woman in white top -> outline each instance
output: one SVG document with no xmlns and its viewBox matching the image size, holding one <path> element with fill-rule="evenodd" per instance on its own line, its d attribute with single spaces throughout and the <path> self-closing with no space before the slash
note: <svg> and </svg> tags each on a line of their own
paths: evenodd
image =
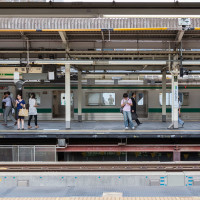
<svg viewBox="0 0 200 200">
<path fill-rule="evenodd" d="M 33 116 L 34 116 L 35 123 L 35 127 L 36 129 L 40 127 L 37 125 L 37 111 L 36 107 L 38 107 L 35 97 L 35 94 L 33 93 L 31 93 L 29 100 L 29 114 L 28 127 L 29 129 L 32 128 L 30 124 L 31 121 Z"/>
</svg>

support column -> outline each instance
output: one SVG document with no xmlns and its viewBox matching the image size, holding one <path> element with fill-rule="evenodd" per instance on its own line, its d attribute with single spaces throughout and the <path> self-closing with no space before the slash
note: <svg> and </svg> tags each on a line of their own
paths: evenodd
<svg viewBox="0 0 200 200">
<path fill-rule="evenodd" d="M 173 104 L 172 109 L 172 118 L 173 128 L 177 129 L 178 127 L 178 106 L 179 108 L 178 103 L 178 73 L 174 73 L 176 74 L 172 74 L 172 100 Z"/>
<path fill-rule="evenodd" d="M 162 74 L 162 122 L 166 122 L 166 69 L 163 69 Z"/>
<path fill-rule="evenodd" d="M 82 122 L 82 77 L 81 70 L 78 70 L 78 122 Z"/>
<path fill-rule="evenodd" d="M 178 99 L 178 70 L 177 68 L 175 72 L 174 70 L 171 74 L 172 83 L 171 83 L 172 99 L 171 114 L 172 124 L 167 128 L 171 128 L 178 129 L 178 106 L 179 108 Z"/>
<path fill-rule="evenodd" d="M 66 101 L 65 110 L 65 119 L 66 129 L 70 129 L 71 113 L 71 93 L 70 89 L 71 91 L 70 84 L 70 64 L 66 64 L 65 67 L 65 101 L 66 99 L 65 103 Z"/>
<path fill-rule="evenodd" d="M 173 60 L 172 69 L 170 63 L 170 59 L 169 60 L 169 70 L 171 74 L 171 85 L 172 97 L 171 114 L 172 123 L 171 124 L 168 128 L 170 129 L 175 128 L 173 129 L 178 129 L 178 106 L 179 108 L 178 101 L 178 80 L 179 68 L 178 55 L 175 55 L 173 58 Z M 169 57 L 170 58 L 170 55 Z"/>
<path fill-rule="evenodd" d="M 174 151 L 173 152 L 173 161 L 181 161 L 181 152 L 176 150 Z"/>
</svg>

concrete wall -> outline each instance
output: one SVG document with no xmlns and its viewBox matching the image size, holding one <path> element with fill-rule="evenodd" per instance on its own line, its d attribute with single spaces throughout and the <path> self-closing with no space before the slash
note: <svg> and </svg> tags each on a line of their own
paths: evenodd
<svg viewBox="0 0 200 200">
<path fill-rule="evenodd" d="M 86 173 L 80 172 L 52 172 L 54 173 L 47 172 L 24 172 L 26 173 L 14 172 L 0 173 L 0 187 L 17 187 L 15 186 L 23 187 L 46 186 L 55 186 L 76 187 L 80 187 L 84 185 L 88 187 L 96 187 L 100 186 L 109 187 L 122 186 L 126 185 L 131 186 L 158 186 L 162 187 L 171 186 L 187 186 L 185 187 L 200 186 L 200 172 L 194 172 L 196 171 L 192 172 L 84 172 Z"/>
</svg>

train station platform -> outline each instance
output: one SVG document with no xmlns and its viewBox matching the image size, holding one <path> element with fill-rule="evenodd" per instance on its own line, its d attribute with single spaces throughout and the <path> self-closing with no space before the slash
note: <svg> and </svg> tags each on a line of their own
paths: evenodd
<svg viewBox="0 0 200 200">
<path fill-rule="evenodd" d="M 188 188 L 184 187 L 168 187 L 162 188 L 158 186 L 150 187 L 128 187 L 120 189 L 118 187 L 114 188 L 107 188 L 101 187 L 97 188 L 93 187 L 90 191 L 87 186 L 79 187 L 80 191 L 78 188 L 70 187 L 48 187 L 42 186 L 44 187 L 13 187 L 9 188 L 5 187 L 2 187 L 0 193 L 0 200 L 200 200 L 199 191 L 200 187 L 192 187 Z M 103 193 L 116 193 L 120 191 L 122 192 L 123 197 L 113 195 L 103 196 Z M 84 188 L 86 189 L 84 192 Z"/>
<path fill-rule="evenodd" d="M 184 127 L 180 127 L 179 129 L 167 129 L 171 122 L 162 123 L 164 122 L 154 122 L 146 121 L 134 130 L 129 129 L 125 131 L 123 121 L 87 121 L 81 122 L 71 121 L 71 129 L 65 129 L 65 121 L 39 121 L 39 129 L 27 129 L 27 126 L 25 124 L 25 130 L 17 130 L 17 126 L 6 126 L 0 125 L 0 138 L 67 138 L 65 139 L 72 138 L 189 138 L 187 137 L 194 138 L 200 138 L 200 122 L 196 121 L 189 121 L 185 122 Z"/>
</svg>

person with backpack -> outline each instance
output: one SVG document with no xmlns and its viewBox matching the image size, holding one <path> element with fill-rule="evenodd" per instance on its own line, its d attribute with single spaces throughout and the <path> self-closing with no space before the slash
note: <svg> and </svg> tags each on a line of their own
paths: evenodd
<svg viewBox="0 0 200 200">
<path fill-rule="evenodd" d="M 30 124 L 33 116 L 34 116 L 35 126 L 36 129 L 40 127 L 38 126 L 37 121 L 37 111 L 36 107 L 38 107 L 37 102 L 35 97 L 35 93 L 31 93 L 30 95 L 29 102 L 29 116 L 28 125 L 28 129 L 32 128 Z"/>
<path fill-rule="evenodd" d="M 2 103 L 5 103 L 4 118 L 4 124 L 1 124 L 7 126 L 7 121 L 8 115 L 9 117 L 14 123 L 14 125 L 17 125 L 17 123 L 15 119 L 12 114 L 12 108 L 14 108 L 13 104 L 12 99 L 10 96 L 10 92 L 8 91 L 9 92 L 5 92 L 5 94 L 3 98 Z"/>
<path fill-rule="evenodd" d="M 131 112 L 132 100 L 128 98 L 128 94 L 126 93 L 123 94 L 123 99 L 121 101 L 121 107 L 123 111 L 124 120 L 125 130 L 128 130 L 128 126 L 130 126 L 133 131 L 135 128 L 133 123 L 132 120 Z"/>
</svg>

